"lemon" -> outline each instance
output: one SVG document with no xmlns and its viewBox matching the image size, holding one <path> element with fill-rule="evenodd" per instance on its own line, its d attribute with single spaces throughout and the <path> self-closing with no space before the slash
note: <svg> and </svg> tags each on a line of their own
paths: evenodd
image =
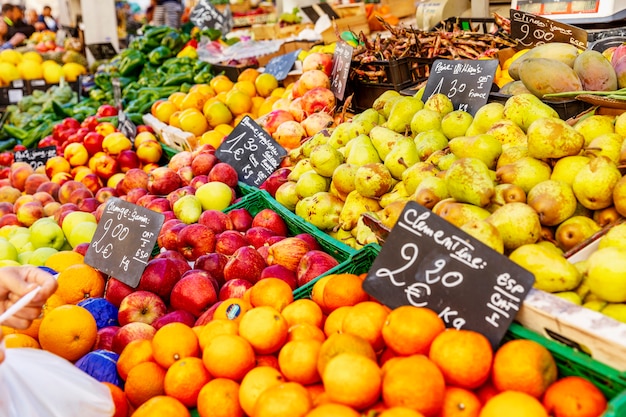
<svg viewBox="0 0 626 417">
<path fill-rule="evenodd" d="M 5 86 L 9 83 L 14 80 L 20 79 L 21 77 L 20 71 L 18 70 L 16 66 L 10 63 L 6 62 L 0 62 L 0 78 Z"/>
<path fill-rule="evenodd" d="M 27 60 L 20 62 L 17 66 L 22 78 L 26 80 L 30 80 L 39 79 L 43 78 L 43 71 L 42 67 L 39 63 L 32 61 Z"/>
<path fill-rule="evenodd" d="M 64 76 L 67 82 L 72 82 L 77 81 L 79 76 L 82 75 L 87 74 L 87 70 L 83 65 L 76 63 L 67 63 L 62 66 Z"/>
<path fill-rule="evenodd" d="M 6 62 L 11 63 L 15 65 L 19 64 L 22 60 L 22 54 L 12 49 L 8 49 L 1 52 L 0 53 L 0 62 Z"/>
<path fill-rule="evenodd" d="M 63 75 L 63 70 L 62 66 L 58 64 L 52 65 L 46 65 L 43 69 L 43 77 L 48 84 L 55 84 L 59 83 L 61 78 Z"/>
</svg>

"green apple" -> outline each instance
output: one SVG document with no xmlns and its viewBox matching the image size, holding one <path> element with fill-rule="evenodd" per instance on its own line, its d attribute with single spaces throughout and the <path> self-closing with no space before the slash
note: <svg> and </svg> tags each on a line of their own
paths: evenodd
<svg viewBox="0 0 626 417">
<path fill-rule="evenodd" d="M 197 222 L 203 210 L 202 204 L 199 198 L 194 195 L 189 194 L 182 197 L 175 202 L 173 206 L 173 210 L 176 217 L 183 222 L 187 224 L 191 224 Z"/>
<path fill-rule="evenodd" d="M 0 238 L 0 259 L 5 260 L 18 260 L 18 252 L 14 245 L 4 238 Z"/>
<path fill-rule="evenodd" d="M 30 232 L 28 233 L 19 233 L 9 238 L 9 242 L 13 245 L 18 252 L 19 253 L 29 250 L 34 250 L 31 240 L 30 242 Z"/>
<path fill-rule="evenodd" d="M 233 195 L 231 187 L 219 181 L 213 181 L 202 185 L 196 190 L 195 195 L 201 202 L 203 210 L 223 210 L 229 206 L 233 198 Z"/>
<path fill-rule="evenodd" d="M 72 232 L 75 226 L 80 223 L 89 221 L 95 224 L 97 223 L 96 217 L 92 213 L 79 211 L 78 210 L 72 212 L 68 214 L 63 218 L 61 226 L 67 240 Z"/>
<path fill-rule="evenodd" d="M 5 225 L 0 228 L 0 237 L 2 237 L 7 239 L 11 236 L 9 236 L 13 230 L 20 227 L 21 226 L 13 225 Z"/>
<path fill-rule="evenodd" d="M 21 226 L 19 226 L 14 228 L 7 234 L 7 239 L 10 239 L 17 235 L 22 234 L 30 235 L 30 229 L 27 227 Z"/>
<path fill-rule="evenodd" d="M 31 257 L 34 252 L 35 251 L 26 251 L 18 254 L 17 261 L 21 264 L 23 265 L 28 264 Z"/>
<path fill-rule="evenodd" d="M 18 261 L 12 260 L 0 260 L 0 268 L 12 266 L 21 266 L 21 265 Z"/>
<path fill-rule="evenodd" d="M 70 244 L 73 248 L 82 243 L 90 243 L 94 235 L 97 228 L 97 223 L 89 221 L 85 221 L 77 224 L 73 227 L 71 233 L 67 239 Z"/>
<path fill-rule="evenodd" d="M 33 251 L 27 263 L 36 266 L 41 266 L 45 265 L 46 260 L 52 255 L 58 252 L 58 250 L 54 248 L 50 247 L 39 247 Z"/>
<path fill-rule="evenodd" d="M 65 235 L 61 227 L 53 220 L 40 221 L 43 219 L 40 219 L 30 226 L 30 239 L 35 249 L 46 247 L 54 248 L 56 250 L 60 249 L 63 245 L 65 240 Z"/>
</svg>

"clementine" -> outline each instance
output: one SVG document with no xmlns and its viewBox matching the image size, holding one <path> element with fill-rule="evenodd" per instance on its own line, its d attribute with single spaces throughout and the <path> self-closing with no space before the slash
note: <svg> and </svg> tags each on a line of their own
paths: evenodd
<svg viewBox="0 0 626 417">
<path fill-rule="evenodd" d="M 409 356 L 415 354 L 428 354 L 432 342 L 438 334 L 445 330 L 445 325 L 443 321 L 435 312 L 430 309 L 412 306 L 400 306 L 390 312 L 382 329 L 382 336 L 387 346 L 399 355 Z"/>
<path fill-rule="evenodd" d="M 544 394 L 543 400 L 543 404 L 549 414 L 558 417 L 597 417 L 602 415 L 607 408 L 607 401 L 602 392 L 591 382 L 579 376 L 568 376 L 558 380 L 550 385 Z"/>
<path fill-rule="evenodd" d="M 548 414 L 542 404 L 534 397 L 525 393 L 517 391 L 503 391 L 492 398 L 484 405 L 479 415 L 479 417 L 548 417 Z"/>
<path fill-rule="evenodd" d="M 346 405 L 360 410 L 372 405 L 378 400 L 381 392 L 382 377 L 380 369 L 375 361 L 358 354 L 352 353 L 341 353 L 330 360 L 327 364 L 322 375 L 322 379 L 326 393 L 331 401 Z"/>
<path fill-rule="evenodd" d="M 58 287 L 55 293 L 62 298 L 65 303 L 70 304 L 76 304 L 85 299 L 93 297 L 103 297 L 105 285 L 105 280 L 102 274 L 94 268 L 86 264 L 82 263 L 70 266 L 60 272 L 57 279 Z"/>
<path fill-rule="evenodd" d="M 253 307 L 268 306 L 273 308 L 280 312 L 293 301 L 293 292 L 290 286 L 284 280 L 269 277 L 259 280 L 250 290 L 250 301 Z"/>
<path fill-rule="evenodd" d="M 445 391 L 443 407 L 441 412 L 440 417 L 478 417 L 482 406 L 480 401 L 477 396 L 473 392 L 463 388 L 451 386 L 447 386 Z"/>
<path fill-rule="evenodd" d="M 307 390 L 300 384 L 293 382 L 286 382 L 269 388 L 262 392 L 255 404 L 251 417 L 304 417 L 309 410 L 311 409 L 312 405 L 310 396 Z"/>
<path fill-rule="evenodd" d="M 330 274 L 331 277 L 324 286 L 323 301 L 323 309 L 327 314 L 338 308 L 344 306 L 353 306 L 361 302 L 369 300 L 369 295 L 362 289 L 362 281 L 356 274 L 343 273 L 345 274 Z"/>
<path fill-rule="evenodd" d="M 287 342 L 282 348 L 278 356 L 278 361 L 281 373 L 285 376 L 288 381 L 298 382 L 303 385 L 313 384 L 320 381 L 321 379 L 317 369 L 317 362 L 322 343 L 317 340 L 310 339 L 308 340 L 303 340 Z"/>
<path fill-rule="evenodd" d="M 203 350 L 202 359 L 206 367 L 212 376 L 216 378 L 228 378 L 237 381 L 241 381 L 244 376 L 255 366 L 255 357 L 253 348 L 248 341 L 239 335 L 225 334 L 214 337 Z"/>
<path fill-rule="evenodd" d="M 252 415 L 256 403 L 260 395 L 269 388 L 285 382 L 285 378 L 283 376 L 277 369 L 266 366 L 259 366 L 249 371 L 244 377 L 243 377 L 239 391 L 239 401 L 244 412 L 248 415 Z"/>
<path fill-rule="evenodd" d="M 331 416 L 336 417 L 359 417 L 362 415 L 350 407 L 340 404 L 330 403 L 326 403 L 313 408 L 310 412 L 306 414 L 306 417 L 327 417 Z"/>
<path fill-rule="evenodd" d="M 373 361 L 376 361 L 376 355 L 371 345 L 365 340 L 356 335 L 336 333 L 328 337 L 328 339 L 322 343 L 318 358 L 317 366 L 320 376 L 323 376 L 328 362 L 341 353 L 353 353 L 361 355 Z"/>
<path fill-rule="evenodd" d="M 311 299 L 302 298 L 294 301 L 287 305 L 281 312 L 281 313 L 291 327 L 297 324 L 307 323 L 319 328 L 322 326 L 323 320 L 323 313 L 321 307 Z"/>
<path fill-rule="evenodd" d="M 359 336 L 368 341 L 376 351 L 382 350 L 385 345 L 382 335 L 382 328 L 386 321 L 389 311 L 387 307 L 375 301 L 367 301 L 356 304 L 346 314 L 342 322 L 342 332 Z"/>
<path fill-rule="evenodd" d="M 129 372 L 124 387 L 126 395 L 129 401 L 133 406 L 138 407 L 147 401 L 151 398 L 164 394 L 164 382 L 166 370 L 155 362 L 144 362 L 134 366 Z"/>
<path fill-rule="evenodd" d="M 173 322 L 165 325 L 156 331 L 152 340 L 153 355 L 156 362 L 165 368 L 169 368 L 173 363 L 184 358 L 191 357 L 197 357 L 200 353 L 198 338 L 192 328 L 185 324 L 177 322 Z"/>
<path fill-rule="evenodd" d="M 239 394 L 240 386 L 237 382 L 224 378 L 216 378 L 205 384 L 199 392 L 197 404 L 197 410 L 200 417 L 243 417 L 243 411 L 239 401 Z"/>
<path fill-rule="evenodd" d="M 313 339 L 322 342 L 327 339 L 324 333 L 320 328 L 315 326 L 308 323 L 301 323 L 290 326 L 288 330 L 288 341 L 309 339 Z"/>
<path fill-rule="evenodd" d="M 150 340 L 141 339 L 143 340 L 134 340 L 128 343 L 121 353 L 116 364 L 118 373 L 123 380 L 126 380 L 129 371 L 135 366 L 140 363 L 151 361 L 154 361 L 152 344 Z"/>
<path fill-rule="evenodd" d="M 233 321 L 225 319 L 215 319 L 215 318 L 205 325 L 203 327 L 200 331 L 199 338 L 199 346 L 203 351 L 206 346 L 212 339 L 218 335 L 223 334 L 238 334 L 238 322 Z"/>
<path fill-rule="evenodd" d="M 190 417 L 190 412 L 181 402 L 172 397 L 162 395 L 158 395 L 148 400 L 135 410 L 132 415 L 134 417 Z"/>
<path fill-rule="evenodd" d="M 108 387 L 111 393 L 112 398 L 115 409 L 115 414 L 111 417 L 127 417 L 129 409 L 128 403 L 126 395 L 122 389 L 116 385 L 108 382 L 101 382 Z"/>
<path fill-rule="evenodd" d="M 266 306 L 262 306 L 253 308 L 246 313 L 239 324 L 239 334 L 249 342 L 257 354 L 270 354 L 278 351 L 284 344 L 287 340 L 288 332 L 288 325 L 286 321 L 278 311 L 272 307 Z"/>
<path fill-rule="evenodd" d="M 211 377 L 208 371 L 204 365 L 202 359 L 195 357 L 187 357 L 173 363 L 167 370 L 164 381 L 164 390 L 167 395 L 176 398 L 187 407 L 195 407 L 197 403 L 199 393 L 203 386 L 210 381 Z"/>
<path fill-rule="evenodd" d="M 60 356 L 70 361 L 75 361 L 90 351 L 96 340 L 97 334 L 97 325 L 95 320 L 89 311 L 82 307 L 70 304 L 56 308 L 48 313 L 42 320 L 39 330 L 39 342 L 42 348 Z"/>
</svg>

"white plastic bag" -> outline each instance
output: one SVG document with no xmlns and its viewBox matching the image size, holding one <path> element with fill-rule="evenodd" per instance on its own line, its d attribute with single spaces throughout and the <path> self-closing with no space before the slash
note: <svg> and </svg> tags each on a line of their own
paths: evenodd
<svg viewBox="0 0 626 417">
<path fill-rule="evenodd" d="M 115 410 L 109 389 L 104 385 L 66 360 L 45 350 L 26 348 L 17 348 L 5 349 L 3 342 L 0 347 L 5 351 L 5 360 L 0 365 L 0 417 L 112 417 Z M 37 289 L 26 295 L 0 317 L 0 323 L 12 316 L 36 294 Z"/>
</svg>

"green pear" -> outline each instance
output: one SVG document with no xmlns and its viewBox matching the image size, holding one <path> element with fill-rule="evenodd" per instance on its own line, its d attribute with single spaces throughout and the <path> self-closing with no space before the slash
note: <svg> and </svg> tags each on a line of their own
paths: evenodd
<svg viewBox="0 0 626 417">
<path fill-rule="evenodd" d="M 333 230 L 327 231 L 327 234 L 333 238 L 357 250 L 361 249 L 362 245 L 358 244 L 353 236 L 352 237 L 351 231 L 347 231 L 340 228 L 336 229 L 338 230 Z"/>
<path fill-rule="evenodd" d="M 528 128 L 527 133 L 528 147 L 530 156 L 539 159 L 555 159 L 579 154 L 584 144 L 584 137 L 563 120 L 557 118 L 548 117 L 536 119 Z"/>
<path fill-rule="evenodd" d="M 556 244 L 551 241 L 546 240 L 542 240 L 538 242 L 535 244 L 543 246 L 552 251 L 557 255 L 562 256 L 564 255 L 564 253 Z M 582 273 L 579 268 L 575 265 L 574 265 L 582 276 L 583 275 L 583 271 Z"/>
<path fill-rule="evenodd" d="M 572 249 L 573 247 L 587 239 L 600 230 L 600 226 L 590 218 L 585 216 L 580 216 L 574 215 L 563 222 L 558 226 L 555 232 L 555 238 L 559 247 L 565 251 Z"/>
<path fill-rule="evenodd" d="M 524 145 L 525 146 L 512 146 L 504 147 L 499 159 L 496 165 L 496 170 L 503 166 L 510 164 L 524 157 L 529 157 L 528 147 Z"/>
<path fill-rule="evenodd" d="M 394 185 L 393 189 L 381 196 L 379 201 L 380 205 L 384 208 L 392 203 L 396 201 L 405 201 L 405 202 L 410 200 L 410 195 L 406 192 L 405 182 L 400 181 Z"/>
<path fill-rule="evenodd" d="M 575 177 L 580 170 L 582 168 L 587 165 L 590 160 L 588 157 L 580 155 L 576 155 L 574 156 L 567 156 L 558 160 L 553 167 L 550 179 L 567 183 L 571 186 L 573 183 Z"/>
<path fill-rule="evenodd" d="M 384 164 L 388 169 L 393 177 L 397 179 L 402 179 L 402 173 L 409 167 L 420 161 L 420 159 L 413 139 L 409 137 L 404 137 L 396 142 L 395 144 L 384 160 Z"/>
<path fill-rule="evenodd" d="M 626 136 L 626 115 L 623 114 L 625 113 L 621 113 L 621 114 L 615 117 L 614 120 L 614 129 L 615 133 L 617 133 L 623 136 Z"/>
<path fill-rule="evenodd" d="M 583 301 L 590 292 L 589 287 L 587 283 L 587 260 L 574 263 L 574 265 L 578 270 L 582 277 L 581 281 L 578 286 L 575 290 Z"/>
<path fill-rule="evenodd" d="M 504 254 L 504 245 L 501 237 L 496 227 L 484 220 L 477 220 L 470 220 L 461 226 L 461 230 L 462 230 L 478 240 L 482 243 L 499 253 Z"/>
<path fill-rule="evenodd" d="M 594 311 L 601 312 L 603 308 L 607 305 L 606 301 L 594 299 L 586 301 L 586 299 L 585 299 L 583 304 L 582 305 L 583 307 Z"/>
<path fill-rule="evenodd" d="M 328 144 L 323 144 L 315 147 L 311 151 L 309 159 L 314 171 L 323 176 L 328 178 L 332 177 L 336 168 L 344 162 L 344 156 L 336 149 Z"/>
<path fill-rule="evenodd" d="M 293 164 L 294 164 L 305 158 L 306 158 L 303 153 L 303 149 L 302 145 L 297 147 L 289 150 L 287 154 L 287 159 Z"/>
<path fill-rule="evenodd" d="M 421 132 L 432 130 L 441 130 L 441 126 L 442 114 L 434 110 L 425 108 L 416 112 L 413 117 L 410 123 L 410 128 L 413 134 L 416 135 Z"/>
<path fill-rule="evenodd" d="M 394 201 L 394 202 L 385 207 L 377 212 L 376 214 L 382 224 L 389 229 L 393 228 L 405 207 L 408 201 Z"/>
<path fill-rule="evenodd" d="M 445 174 L 445 179 L 447 188 L 451 197 L 458 201 L 473 204 L 480 207 L 484 207 L 488 205 L 494 193 L 495 185 L 489 174 L 489 169 L 483 161 L 477 158 L 468 157 L 461 158 L 453 162 Z"/>
<path fill-rule="evenodd" d="M 441 121 L 441 129 L 445 136 L 450 139 L 466 135 L 466 132 L 473 120 L 473 116 L 469 113 L 462 110 L 455 110 L 444 115 Z"/>
<path fill-rule="evenodd" d="M 491 169 L 495 168 L 496 163 L 502 152 L 502 145 L 496 138 L 488 134 L 481 134 L 474 136 L 461 136 L 454 138 L 449 141 L 449 147 L 451 152 L 459 158 L 472 157 L 480 159 L 482 161 Z"/>
<path fill-rule="evenodd" d="M 419 133 L 414 137 L 414 141 L 419 158 L 423 161 L 427 159 L 433 152 L 444 149 L 448 146 L 448 139 L 441 130 L 429 130 L 427 131 L 423 131 Z"/>
<path fill-rule="evenodd" d="M 577 269 L 562 256 L 555 253 L 546 247 L 536 244 L 527 244 L 518 247 L 509 254 L 509 259 L 531 272 L 535 277 L 534 287 L 540 290 L 552 293 L 567 291 L 571 291 L 577 287 L 581 280 L 581 276 Z"/>
<path fill-rule="evenodd" d="M 347 195 L 348 194 L 355 189 L 355 181 L 356 173 L 358 166 L 353 164 L 343 163 L 337 167 L 333 173 L 331 182 L 338 191 Z"/>
<path fill-rule="evenodd" d="M 378 198 L 391 190 L 394 185 L 391 174 L 387 168 L 381 163 L 375 163 L 371 164 L 367 164 L 358 168 L 355 177 L 355 190 L 365 197 Z"/>
<path fill-rule="evenodd" d="M 327 192 L 319 192 L 312 196 L 301 199 L 296 205 L 295 210 L 295 214 L 299 216 L 309 223 L 323 231 L 330 230 L 337 226 L 343 205 L 343 201 Z"/>
<path fill-rule="evenodd" d="M 613 247 L 617 247 L 626 248 L 626 223 L 621 223 L 621 224 L 611 227 L 605 235 L 601 237 L 597 248 Z"/>
<path fill-rule="evenodd" d="M 626 304 L 622 303 L 607 303 L 600 311 L 601 313 L 607 316 L 623 323 L 626 323 Z"/>
<path fill-rule="evenodd" d="M 454 106 L 451 100 L 447 95 L 441 93 L 437 93 L 432 95 L 424 102 L 424 108 L 436 111 L 443 116 L 453 111 L 454 110 Z"/>
<path fill-rule="evenodd" d="M 471 132 L 466 132 L 466 135 L 474 135 L 488 132 L 492 127 L 496 123 L 503 119 L 504 105 L 498 102 L 492 102 L 484 105 L 477 110 L 474 116 L 471 124 L 468 130 L 472 129 Z"/>
<path fill-rule="evenodd" d="M 345 162 L 353 165 L 360 166 L 370 163 L 374 163 L 381 162 L 379 155 L 372 143 L 370 138 L 366 135 L 359 135 L 348 143 L 345 150 Z"/>
<path fill-rule="evenodd" d="M 335 187 L 335 185 L 331 180 L 330 184 L 328 188 L 328 192 L 334 196 L 338 197 L 339 198 L 343 201 L 345 202 L 346 199 L 348 194 L 340 191 Z"/>
<path fill-rule="evenodd" d="M 571 187 L 567 183 L 551 180 L 546 180 L 537 184 L 528 192 L 527 199 L 527 204 L 533 208 L 539 215 L 541 224 L 545 226 L 556 226 L 572 216 L 576 208 L 577 200 Z"/>
<path fill-rule="evenodd" d="M 535 120 L 542 118 L 547 117 L 559 118 L 558 112 L 534 95 L 529 93 L 512 95 L 504 104 L 503 114 L 504 118 L 514 122 L 526 132 L 528 128 Z"/>
<path fill-rule="evenodd" d="M 309 158 L 312 149 L 319 145 L 325 144 L 329 141 L 329 136 L 322 131 L 317 133 L 314 135 L 300 146 L 303 156 Z"/>
<path fill-rule="evenodd" d="M 582 299 L 578 293 L 574 291 L 565 291 L 561 292 L 557 292 L 552 295 L 554 295 L 558 297 L 566 300 L 574 304 L 578 305 L 582 305 Z"/>
<path fill-rule="evenodd" d="M 387 122 L 389 118 L 391 111 L 393 107 L 396 102 L 404 97 L 405 96 L 398 95 L 396 96 L 392 96 L 386 99 L 384 104 L 382 108 L 382 110 L 378 110 Z"/>
<path fill-rule="evenodd" d="M 401 96 L 399 92 L 395 90 L 391 89 L 392 90 L 386 90 L 375 99 L 372 105 L 372 108 L 377 111 L 382 111 L 387 101 L 391 98 L 400 98 Z"/>
<path fill-rule="evenodd" d="M 621 217 L 614 206 L 610 206 L 603 209 L 593 211 L 592 218 L 600 227 L 604 227 L 617 222 L 617 220 Z"/>
<path fill-rule="evenodd" d="M 513 202 L 502 206 L 495 210 L 486 220 L 497 228 L 503 240 L 504 246 L 506 250 L 511 251 L 523 245 L 530 244 L 537 242 L 541 234 L 541 226 L 538 215 L 534 209 L 524 203 Z"/>
<path fill-rule="evenodd" d="M 335 127 L 332 131 L 326 143 L 330 144 L 332 146 L 337 149 L 347 145 L 354 137 L 354 135 L 352 135 L 352 131 L 350 123 L 344 122 Z"/>
<path fill-rule="evenodd" d="M 360 194 L 357 190 L 355 190 L 349 193 L 345 201 L 339 217 L 339 227 L 345 230 L 350 230 L 355 227 L 361 214 L 366 212 L 377 211 L 381 209 L 381 207 L 376 199 L 365 197 Z"/>
<path fill-rule="evenodd" d="M 459 159 L 456 155 L 450 152 L 447 152 L 439 158 L 436 165 L 441 171 L 445 171 L 458 159 Z"/>
<path fill-rule="evenodd" d="M 387 119 L 386 127 L 398 133 L 405 133 L 410 127 L 412 119 L 415 113 L 424 107 L 424 103 L 420 99 L 408 96 L 405 96 L 395 102 Z"/>
<path fill-rule="evenodd" d="M 351 122 L 352 126 L 351 130 L 353 135 L 356 136 L 359 134 L 369 134 L 372 128 L 379 124 L 379 114 L 375 109 L 370 108 L 352 118 Z"/>
<path fill-rule="evenodd" d="M 296 191 L 296 182 L 288 181 L 279 186 L 275 193 L 275 198 L 281 205 L 285 207 L 289 210 L 293 212 L 297 203 L 300 199 Z"/>
<path fill-rule="evenodd" d="M 527 199 L 526 194 L 522 188 L 514 184 L 496 184 L 494 191 L 494 195 L 492 199 L 492 204 L 495 204 L 499 206 L 510 203 L 515 202 L 525 203 Z"/>
<path fill-rule="evenodd" d="M 595 137 L 609 133 L 614 133 L 614 122 L 615 118 L 613 116 L 601 115 L 589 115 L 576 123 L 573 127 L 578 132 L 584 136 L 584 147 L 587 147 Z"/>
<path fill-rule="evenodd" d="M 616 210 L 621 216 L 626 217 L 626 175 L 618 181 L 614 187 L 612 199 Z"/>
<path fill-rule="evenodd" d="M 439 212 L 439 216 L 450 223 L 460 228 L 469 221 L 476 220 L 484 220 L 489 217 L 490 213 L 482 208 L 471 204 L 455 202 L 452 202 L 445 205 Z"/>
<path fill-rule="evenodd" d="M 610 206 L 613 202 L 613 190 L 615 186 L 622 177 L 620 172 L 615 163 L 605 156 L 599 156 L 590 160 L 586 166 L 582 167 L 575 177 L 572 184 L 572 188 L 579 202 L 585 207 L 591 210 L 598 210 Z"/>
<path fill-rule="evenodd" d="M 433 208 L 435 204 L 442 200 L 450 197 L 446 184 L 445 179 L 437 176 L 430 176 L 432 177 L 427 177 L 422 180 L 413 194 L 412 199 L 424 207 L 431 209 Z"/>
<path fill-rule="evenodd" d="M 523 157 L 511 163 L 500 167 L 496 169 L 497 181 L 500 183 L 506 183 L 518 185 L 527 193 L 537 184 L 550 178 L 551 172 L 551 168 L 547 163 L 531 157 Z"/>
<path fill-rule="evenodd" d="M 585 148 L 585 153 L 596 157 L 602 155 L 607 157 L 617 164 L 620 162 L 620 158 L 623 141 L 623 137 L 615 132 L 596 136 Z"/>
<path fill-rule="evenodd" d="M 297 182 L 301 175 L 309 171 L 313 171 L 313 168 L 310 162 L 309 158 L 299 160 L 296 164 L 292 169 L 288 176 L 289 181 Z"/>
<path fill-rule="evenodd" d="M 376 126 L 370 132 L 369 136 L 373 145 L 376 150 L 381 161 L 384 161 L 387 156 L 396 143 L 397 142 L 405 137 L 405 136 L 390 129 L 386 127 Z"/>
<path fill-rule="evenodd" d="M 429 163 L 423 162 L 418 162 L 404 171 L 402 175 L 402 181 L 405 186 L 406 192 L 410 195 L 414 194 L 418 186 L 424 178 L 436 175 L 439 171 L 435 166 Z"/>
<path fill-rule="evenodd" d="M 605 301 L 616 303 L 621 303 L 626 301 L 626 249 L 617 247 L 608 247 L 599 249 L 591 254 L 588 259 L 587 282 L 591 292 Z"/>
<path fill-rule="evenodd" d="M 319 174 L 314 171 L 307 171 L 301 175 L 296 184 L 296 192 L 299 198 L 303 198 L 312 196 L 318 192 L 327 191 L 330 184 L 330 182 L 328 178 Z"/>
<path fill-rule="evenodd" d="M 505 119 L 496 122 L 485 133 L 492 135 L 501 142 L 503 148 L 514 146 L 527 146 L 528 142 L 527 135 L 517 124 L 510 120 Z"/>
</svg>

